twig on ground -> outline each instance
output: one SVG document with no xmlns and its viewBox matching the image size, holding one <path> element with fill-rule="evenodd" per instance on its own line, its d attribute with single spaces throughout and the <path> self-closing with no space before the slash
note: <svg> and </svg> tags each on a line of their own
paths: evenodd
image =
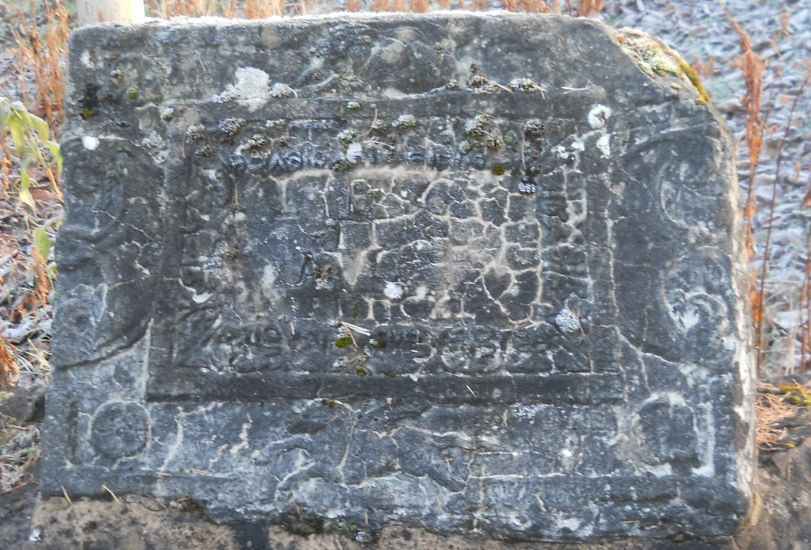
<svg viewBox="0 0 811 550">
<path fill-rule="evenodd" d="M 101 488 L 111 495 L 111 496 L 116 503 L 121 504 L 121 501 L 115 494 L 106 484 L 101 484 Z"/>
</svg>

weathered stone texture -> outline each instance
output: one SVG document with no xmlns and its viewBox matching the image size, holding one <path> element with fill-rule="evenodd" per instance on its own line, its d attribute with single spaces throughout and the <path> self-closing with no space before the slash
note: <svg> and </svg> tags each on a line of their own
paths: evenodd
<svg viewBox="0 0 811 550">
<path fill-rule="evenodd" d="M 525 539 L 579 539 L 627 536 L 714 535 L 732 533 L 748 506 L 751 472 L 751 380 L 737 194 L 729 139 L 713 111 L 681 73 L 681 60 L 654 41 L 633 33 L 619 34 L 591 20 L 521 14 L 337 17 L 236 23 L 223 21 L 82 29 L 72 37 L 68 127 L 63 131 L 68 218 L 58 240 L 59 275 L 53 382 L 47 401 L 44 489 L 49 493 L 96 494 L 103 490 L 190 496 L 221 522 L 270 521 L 293 529 L 338 526 L 368 535 L 398 521 L 438 532 Z"/>
</svg>

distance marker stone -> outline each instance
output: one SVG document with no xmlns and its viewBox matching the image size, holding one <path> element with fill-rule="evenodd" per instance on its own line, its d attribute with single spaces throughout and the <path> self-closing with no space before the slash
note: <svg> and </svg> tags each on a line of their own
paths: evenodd
<svg viewBox="0 0 811 550">
<path fill-rule="evenodd" d="M 57 243 L 58 278 L 53 380 L 47 400 L 43 489 L 48 494 L 101 494 L 104 490 L 190 497 L 217 521 L 325 529 L 348 524 L 371 537 L 387 525 L 404 524 L 439 532 L 525 540 L 591 540 L 622 537 L 712 536 L 733 532 L 749 508 L 752 471 L 752 365 L 745 293 L 748 282 L 731 140 L 714 110 L 684 74 L 679 56 L 638 33 L 614 31 L 594 21 L 533 14 L 337 16 L 254 22 L 157 23 L 83 28 L 72 37 L 68 113 L 63 145 L 67 218 Z"/>
</svg>

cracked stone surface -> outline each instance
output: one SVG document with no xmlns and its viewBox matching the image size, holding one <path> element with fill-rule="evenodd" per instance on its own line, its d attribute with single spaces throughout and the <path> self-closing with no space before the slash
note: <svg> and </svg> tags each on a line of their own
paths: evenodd
<svg viewBox="0 0 811 550">
<path fill-rule="evenodd" d="M 72 36 L 68 123 L 63 133 L 67 219 L 57 242 L 59 272 L 52 386 L 48 389 L 42 481 L 45 494 L 96 495 L 105 491 L 191 497 L 219 522 L 270 522 L 295 531 L 336 526 L 369 536 L 397 522 L 444 534 L 468 533 L 506 539 L 584 540 L 617 537 L 715 536 L 733 533 L 748 509 L 752 474 L 752 366 L 745 302 L 746 272 L 730 139 L 714 111 L 683 74 L 673 51 L 648 52 L 657 42 L 613 31 L 595 21 L 554 16 L 443 14 L 427 16 L 339 16 L 256 22 L 204 21 L 84 28 Z"/>
</svg>

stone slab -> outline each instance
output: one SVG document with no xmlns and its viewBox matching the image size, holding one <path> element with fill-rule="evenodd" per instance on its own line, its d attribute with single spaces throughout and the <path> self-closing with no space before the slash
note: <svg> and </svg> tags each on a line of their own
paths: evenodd
<svg viewBox="0 0 811 550">
<path fill-rule="evenodd" d="M 53 381 L 47 398 L 43 489 L 48 494 L 95 495 L 107 491 L 190 497 L 218 522 L 269 522 L 292 530 L 332 522 L 371 534 L 398 522 L 444 534 L 467 533 L 506 539 L 582 540 L 611 537 L 715 536 L 732 533 L 747 510 L 752 472 L 751 354 L 745 303 L 746 273 L 731 143 L 718 117 L 686 76 L 682 59 L 653 39 L 631 31 L 615 32 L 594 21 L 554 16 L 440 14 L 428 16 L 338 16 L 245 22 L 211 21 L 84 28 L 72 36 L 67 124 L 63 139 L 67 217 L 57 243 L 58 276 Z"/>
</svg>

